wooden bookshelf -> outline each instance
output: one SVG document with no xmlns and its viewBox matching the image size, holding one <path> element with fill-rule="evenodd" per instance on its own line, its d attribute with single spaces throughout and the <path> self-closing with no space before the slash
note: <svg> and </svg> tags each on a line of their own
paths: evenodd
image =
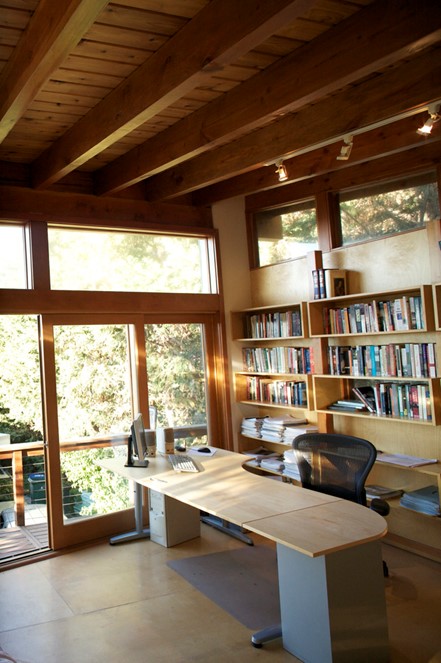
<svg viewBox="0 0 441 663">
<path fill-rule="evenodd" d="M 432 285 L 433 291 L 434 308 L 435 320 L 435 327 L 436 331 L 441 332 L 441 283 Z"/>
</svg>

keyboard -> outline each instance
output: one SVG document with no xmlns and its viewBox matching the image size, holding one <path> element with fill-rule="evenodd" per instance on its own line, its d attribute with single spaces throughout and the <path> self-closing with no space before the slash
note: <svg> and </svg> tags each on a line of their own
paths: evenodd
<svg viewBox="0 0 441 663">
<path fill-rule="evenodd" d="M 178 472 L 199 472 L 200 469 L 189 455 L 177 454 L 175 455 L 169 455 L 168 457 L 171 464 L 174 470 Z"/>
</svg>

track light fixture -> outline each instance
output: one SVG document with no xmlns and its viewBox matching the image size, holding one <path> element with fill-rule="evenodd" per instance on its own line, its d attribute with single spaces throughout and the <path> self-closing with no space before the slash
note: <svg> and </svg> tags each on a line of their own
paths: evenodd
<svg viewBox="0 0 441 663">
<path fill-rule="evenodd" d="M 335 158 L 338 160 L 348 160 L 352 150 L 353 144 L 353 137 L 352 135 L 348 135 L 343 137 L 344 143 L 341 148 L 340 154 Z"/>
<path fill-rule="evenodd" d="M 440 109 L 440 104 L 431 104 L 428 108 L 429 117 L 424 124 L 424 125 L 417 129 L 417 133 L 424 136 L 430 135 L 434 124 L 441 119 L 441 117 L 439 113 Z"/>
<path fill-rule="evenodd" d="M 275 171 L 278 176 L 279 183 L 287 180 L 288 178 L 288 173 L 286 167 L 283 163 L 283 160 L 279 160 L 275 163 L 276 167 L 276 171 Z"/>
</svg>

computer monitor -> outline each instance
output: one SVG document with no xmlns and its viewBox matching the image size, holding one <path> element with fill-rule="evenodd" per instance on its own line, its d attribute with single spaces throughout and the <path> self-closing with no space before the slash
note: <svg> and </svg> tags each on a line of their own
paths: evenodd
<svg viewBox="0 0 441 663">
<path fill-rule="evenodd" d="M 132 422 L 131 427 L 131 434 L 129 438 L 128 449 L 128 456 L 127 465 L 137 467 L 148 467 L 148 461 L 146 458 L 147 452 L 147 448 L 144 425 L 142 415 L 139 413 Z"/>
</svg>

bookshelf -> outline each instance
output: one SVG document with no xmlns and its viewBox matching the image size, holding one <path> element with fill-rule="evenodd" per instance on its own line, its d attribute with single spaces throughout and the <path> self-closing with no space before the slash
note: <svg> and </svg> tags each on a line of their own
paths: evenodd
<svg viewBox="0 0 441 663">
<path fill-rule="evenodd" d="M 298 418 L 305 418 L 305 412 L 312 409 L 314 404 L 312 374 L 315 369 L 316 356 L 321 367 L 321 352 L 312 346 L 308 331 L 307 303 L 303 302 L 276 306 L 253 308 L 232 312 L 232 339 L 240 346 L 242 370 L 234 372 L 235 400 L 241 406 L 246 406 L 247 417 L 251 406 L 255 417 L 290 414 Z M 259 439 L 240 434 L 240 450 L 249 449 L 256 445 Z M 273 442 L 269 447 L 277 451 L 283 447 Z"/>
<path fill-rule="evenodd" d="M 439 335 L 441 319 L 441 286 L 422 285 L 416 287 L 370 293 L 360 293 L 308 302 L 310 337 L 323 340 L 322 373 L 313 375 L 314 408 L 328 425 L 328 430 L 341 429 L 355 432 L 369 428 L 380 438 L 376 448 L 387 448 L 390 453 L 403 453 L 402 440 L 417 439 L 419 451 L 414 455 L 430 458 L 434 455 L 423 440 L 431 440 L 430 431 L 441 424 L 441 360 Z M 441 495 L 441 462 L 409 468 L 377 461 L 367 483 L 382 485 L 408 492 L 435 484 Z M 399 498 L 390 499 L 391 511 L 388 523 L 392 531 L 411 539 L 418 530 L 420 539 L 437 550 L 438 524 L 433 518 L 429 528 L 426 515 L 410 511 L 401 506 Z M 371 394 L 374 399 L 373 410 L 333 409 L 335 402 L 357 398 L 353 391 L 354 387 Z M 414 434 L 405 427 L 402 437 L 394 423 L 414 428 Z M 387 435 L 387 427 L 391 424 L 392 436 Z"/>
<path fill-rule="evenodd" d="M 435 322 L 435 328 L 439 333 L 441 330 L 441 283 L 436 283 L 438 284 L 433 284 L 433 298 L 434 302 Z"/>
<path fill-rule="evenodd" d="M 362 293 L 324 300 L 309 301 L 308 307 L 311 336 L 326 339 L 327 345 L 323 359 L 323 374 L 314 376 L 313 390 L 317 412 L 359 417 L 380 417 L 384 420 L 426 425 L 440 425 L 441 393 L 439 376 L 440 356 L 436 338 L 432 288 L 425 285 L 413 288 L 373 293 Z M 336 411 L 329 408 L 339 400 L 355 399 L 353 387 L 362 389 L 371 388 L 374 404 L 373 411 Z"/>
</svg>

